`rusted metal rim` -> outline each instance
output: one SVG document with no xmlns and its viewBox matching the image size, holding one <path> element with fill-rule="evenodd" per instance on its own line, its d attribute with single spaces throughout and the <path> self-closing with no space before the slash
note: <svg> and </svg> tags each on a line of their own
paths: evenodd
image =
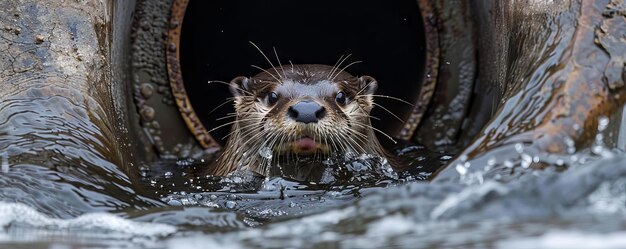
<svg viewBox="0 0 626 249">
<path fill-rule="evenodd" d="M 167 47 L 166 51 L 167 67 L 172 94 L 185 123 L 192 134 L 198 142 L 204 149 L 213 148 L 219 148 L 220 146 L 212 137 L 204 126 L 194 110 L 192 106 L 184 86 L 180 64 L 180 40 L 182 25 L 185 13 L 189 0 L 175 0 L 172 4 L 169 24 L 170 24 L 167 34 Z"/>
<path fill-rule="evenodd" d="M 409 141 L 413 136 L 417 128 L 421 122 L 428 108 L 433 96 L 436 87 L 440 54 L 437 24 L 437 18 L 430 0 L 421 0 L 417 1 L 420 13 L 423 21 L 425 38 L 426 53 L 424 73 L 421 83 L 422 84 L 413 108 L 398 137 L 400 139 Z"/>
</svg>

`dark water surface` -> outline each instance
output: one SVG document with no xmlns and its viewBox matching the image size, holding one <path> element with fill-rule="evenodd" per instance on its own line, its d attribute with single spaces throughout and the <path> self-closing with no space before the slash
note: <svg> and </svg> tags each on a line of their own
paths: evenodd
<svg viewBox="0 0 626 249">
<path fill-rule="evenodd" d="M 194 175 L 194 167 L 201 167 L 208 162 L 188 160 L 163 162 L 141 172 L 138 186 L 104 156 L 107 146 L 87 143 L 95 137 L 106 138 L 77 119 L 65 119 L 64 127 L 47 124 L 57 120 L 55 113 L 35 112 L 50 104 L 73 106 L 64 99 L 43 99 L 27 102 L 16 100 L 8 103 L 10 107 L 24 110 L 11 117 L 0 117 L 0 132 L 0 171 L 0 246 L 4 248 L 337 248 L 375 248 L 394 247 L 417 248 L 451 247 L 542 248 L 571 248 L 562 245 L 587 246 L 591 248 L 622 248 L 626 246 L 624 230 L 626 223 L 626 157 L 621 149 L 608 149 L 604 144 L 605 132 L 598 135 L 593 146 L 577 151 L 575 147 L 565 155 L 547 154 L 529 150 L 522 144 L 514 144 L 515 150 L 492 151 L 493 158 L 468 158 L 465 163 L 454 165 L 458 172 L 458 180 L 430 183 L 425 181 L 433 170 L 451 161 L 452 155 L 428 152 L 419 146 L 404 146 L 395 153 L 412 160 L 415 172 L 395 174 L 384 159 L 365 155 L 333 160 L 321 183 L 298 182 L 279 177 L 265 178 L 246 173 L 220 178 Z M 40 150 L 23 150 L 21 145 L 38 140 Z M 609 121 L 602 118 L 598 130 L 605 131 Z M 46 150 L 61 151 L 53 156 L 46 155 Z M 50 131 L 49 126 L 67 128 Z M 540 164 L 544 170 L 530 169 Z M 84 135 L 64 136 L 72 132 Z M 74 109 L 78 116 L 82 110 Z"/>
<path fill-rule="evenodd" d="M 67 193 L 86 194 L 92 202 L 95 194 L 69 183 L 47 179 L 28 182 L 36 185 L 25 187 L 14 182 L 29 180 L 26 175 L 42 177 L 47 172 L 34 165 L 10 165 L 9 172 L 3 173 L 3 179 L 13 182 L 11 189 L 3 189 L 0 207 L 1 240 L 4 247 L 23 248 L 302 248 L 378 248 L 393 247 L 416 248 L 484 248 L 623 248 L 626 244 L 623 231 L 626 227 L 626 158 L 621 151 L 598 147 L 566 155 L 536 154 L 533 159 L 550 166 L 540 171 L 528 171 L 522 162 L 489 162 L 494 165 L 506 164 L 527 173 L 518 175 L 514 181 L 497 181 L 490 179 L 431 184 L 420 180 L 419 175 L 388 175 L 373 168 L 352 168 L 345 174 L 324 184 L 296 182 L 279 177 L 263 178 L 248 174 L 224 178 L 206 177 L 191 177 L 185 172 L 197 162 L 190 161 L 166 162 L 152 170 L 143 172 L 144 188 L 163 202 L 169 204 L 144 208 L 121 208 L 116 211 L 71 215 L 70 210 L 45 209 L 47 206 L 60 207 L 59 201 L 67 200 Z M 452 157 L 445 155 L 436 155 L 444 163 Z M 102 196 L 102 203 L 114 202 Z M 55 188 L 59 196 L 50 195 Z M 82 201 L 74 200 L 69 207 Z M 45 191 L 34 191 L 47 186 Z"/>
</svg>

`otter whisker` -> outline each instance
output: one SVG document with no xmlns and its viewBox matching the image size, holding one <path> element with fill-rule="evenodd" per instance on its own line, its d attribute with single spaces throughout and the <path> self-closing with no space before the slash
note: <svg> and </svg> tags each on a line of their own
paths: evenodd
<svg viewBox="0 0 626 249">
<path fill-rule="evenodd" d="M 352 116 L 357 117 L 363 117 L 372 119 L 377 120 L 381 121 L 380 120 L 382 119 L 376 116 L 369 115 L 357 114 L 351 114 Z"/>
<path fill-rule="evenodd" d="M 313 136 L 313 141 L 319 141 L 319 139 L 320 135 L 318 130 L 316 129 L 314 129 Z M 313 159 L 316 160 L 318 159 L 318 151 L 316 147 L 315 150 Z"/>
<path fill-rule="evenodd" d="M 330 145 L 328 142 L 327 136 L 322 136 L 323 140 L 324 140 L 324 144 L 327 146 L 331 146 Z M 323 156 L 324 157 L 328 157 L 328 155 L 326 155 L 330 152 L 324 151 Z"/>
<path fill-rule="evenodd" d="M 355 142 L 353 138 L 349 136 L 346 135 L 348 134 L 344 134 L 344 139 L 348 141 L 348 143 L 352 148 L 353 150 L 358 151 L 354 146 L 354 145 L 358 146 L 361 150 L 361 153 L 367 153 L 367 152 L 360 144 L 360 143 Z"/>
<path fill-rule="evenodd" d="M 225 117 L 216 118 L 215 120 L 217 121 L 228 118 L 228 117 L 239 116 L 244 117 L 246 118 L 256 116 L 252 113 L 247 113 L 247 112 L 245 113 L 229 113 L 225 114 Z M 248 115 L 241 115 L 243 114 L 250 114 Z M 261 118 L 263 117 L 258 117 Z"/>
<path fill-rule="evenodd" d="M 355 153 L 359 153 L 359 150 L 357 150 L 344 134 L 339 134 L 339 139 L 341 139 L 345 145 L 346 148 L 347 146 L 350 150 L 351 151 Z"/>
<path fill-rule="evenodd" d="M 334 72 L 338 66 L 339 61 L 341 61 L 343 59 L 344 55 L 341 55 L 340 57 L 332 67 L 332 68 L 329 73 L 328 73 L 326 78 L 330 79 L 331 76 Z"/>
<path fill-rule="evenodd" d="M 348 131 L 353 132 L 353 134 L 357 135 L 356 139 L 359 139 L 359 142 L 363 143 L 367 143 L 367 141 L 368 137 L 364 134 L 356 130 L 351 128 L 347 128 Z M 357 144 L 359 144 L 358 142 Z"/>
<path fill-rule="evenodd" d="M 218 118 L 215 119 L 215 121 L 219 121 L 230 118 L 237 117 L 237 115 L 235 114 L 229 113 L 231 114 L 226 114 L 225 116 Z"/>
<path fill-rule="evenodd" d="M 219 83 L 224 84 L 230 86 L 234 86 L 229 82 L 215 80 L 211 80 L 206 83 L 210 84 L 215 83 Z M 248 91 L 237 86 L 235 86 L 237 89 L 242 91 L 250 95 L 254 95 L 254 94 Z M 241 95 L 240 97 L 242 97 Z"/>
<path fill-rule="evenodd" d="M 284 148 L 284 143 L 286 136 L 285 134 L 281 134 L 280 137 L 279 144 L 277 149 L 277 153 L 279 157 L 277 158 L 279 166 L 281 170 L 281 176 L 284 176 L 284 173 L 282 169 L 282 166 L 280 166 L 281 162 L 279 161 L 283 158 L 281 158 L 279 153 L 285 151 Z"/>
<path fill-rule="evenodd" d="M 234 124 L 235 123 L 240 122 L 237 120 L 233 120 L 235 121 L 228 122 L 226 123 L 213 128 L 214 129 L 212 129 L 207 132 L 212 132 L 223 127 Z"/>
<path fill-rule="evenodd" d="M 251 134 L 252 133 L 257 132 L 258 134 L 255 135 L 263 135 L 264 133 L 258 133 L 258 131 L 257 129 L 247 129 L 251 127 L 255 127 L 259 124 L 253 123 L 251 124 L 249 124 L 242 127 L 238 127 L 239 130 L 242 130 L 240 135 L 238 136 L 245 137 Z M 230 136 L 231 134 L 231 133 L 238 132 L 233 130 L 232 132 L 227 135 L 223 138 Z"/>
<path fill-rule="evenodd" d="M 211 114 L 218 109 L 223 106 L 227 104 L 236 99 L 235 97 L 229 97 L 231 98 L 227 98 L 227 100 L 211 110 L 208 114 Z"/>
<path fill-rule="evenodd" d="M 266 73 L 273 77 L 277 82 L 282 82 L 282 80 L 281 80 L 273 74 L 268 71 L 267 70 L 255 65 L 251 65 L 251 67 L 261 70 Z M 277 71 L 277 75 L 278 73 L 280 78 L 281 77 L 280 75 Z"/>
<path fill-rule="evenodd" d="M 279 65 L 280 66 L 283 73 L 283 77 L 282 75 L 281 80 L 284 76 L 286 79 L 286 76 L 284 68 L 277 53 L 277 51 L 275 47 L 273 47 L 273 49 L 274 53 Z M 282 85 L 282 82 L 281 83 Z"/>
<path fill-rule="evenodd" d="M 377 95 L 369 94 L 369 96 L 375 97 L 379 97 L 386 98 L 398 101 L 406 104 L 411 106 L 411 107 L 415 106 L 413 104 L 409 102 L 402 99 L 390 96 L 384 95 Z M 362 94 L 361 96 L 363 96 Z"/>
<path fill-rule="evenodd" d="M 390 114 L 395 118 L 401 122 L 404 123 L 405 121 L 399 118 L 399 117 L 389 110 L 381 105 L 376 103 L 373 103 L 374 105 L 379 107 L 384 110 Z"/>
<path fill-rule="evenodd" d="M 331 135 L 335 137 L 337 142 L 341 148 L 339 149 L 342 151 L 346 151 L 347 149 L 346 145 L 339 136 L 338 134 L 332 133 Z"/>
<path fill-rule="evenodd" d="M 366 128 L 369 128 L 380 133 L 386 137 L 390 140 L 395 144 L 397 143 L 391 136 L 384 132 L 370 125 L 366 125 L 358 123 L 354 123 L 354 125 Z"/>
<path fill-rule="evenodd" d="M 272 149 L 274 146 L 278 136 L 277 134 L 270 134 L 270 137 L 266 140 L 270 142 L 265 144 L 264 148 L 269 148 L 272 156 L 268 158 L 264 156 L 261 157 L 265 158 L 263 160 L 263 164 L 266 177 L 267 176 L 271 175 L 270 174 L 272 163 L 271 163 L 274 159 L 274 150 Z M 263 149 L 263 148 L 264 147 L 260 148 Z"/>
<path fill-rule="evenodd" d="M 329 73 L 329 79 L 333 76 L 345 61 L 352 56 L 352 54 L 348 54 L 347 56 L 342 59 L 341 58 L 335 66 L 333 66 L 333 70 Z"/>
<path fill-rule="evenodd" d="M 289 62 L 291 66 L 291 72 L 294 73 L 295 73 L 294 70 L 294 65 L 290 59 Z"/>
<path fill-rule="evenodd" d="M 266 55 L 254 42 L 250 41 L 249 40 L 250 44 L 251 44 L 262 54 L 269 63 L 279 76 L 280 76 L 280 74 L 274 65 L 271 61 Z M 278 80 L 278 82 L 281 82 L 281 80 Z M 282 80 L 282 77 L 281 78 Z"/>
<path fill-rule="evenodd" d="M 360 95 L 360 93 L 364 91 L 366 88 L 367 90 L 369 86 L 373 83 L 374 83 L 374 81 L 370 81 L 370 82 L 358 91 L 355 95 L 357 97 L 366 96 L 368 95 Z"/>
<path fill-rule="evenodd" d="M 346 127 L 347 130 L 352 132 L 356 135 L 362 138 L 363 138 L 367 139 L 367 135 L 363 134 L 363 133 L 358 131 L 358 130 L 352 128 Z"/>
<path fill-rule="evenodd" d="M 362 61 L 355 61 L 347 65 L 343 68 L 337 73 L 334 76 L 331 80 L 332 81 L 334 81 L 336 78 L 338 76 L 349 67 L 355 64 L 362 63 Z"/>
<path fill-rule="evenodd" d="M 213 128 L 207 132 L 212 132 L 223 127 L 237 123 L 241 122 L 257 120 L 260 118 L 249 118 L 251 119 L 237 120 L 231 121 Z"/>
<path fill-rule="evenodd" d="M 332 134 L 329 136 L 328 137 L 330 140 L 332 144 L 331 145 L 332 147 L 332 151 L 338 151 L 340 149 L 338 145 L 334 139 L 333 135 Z"/>
</svg>

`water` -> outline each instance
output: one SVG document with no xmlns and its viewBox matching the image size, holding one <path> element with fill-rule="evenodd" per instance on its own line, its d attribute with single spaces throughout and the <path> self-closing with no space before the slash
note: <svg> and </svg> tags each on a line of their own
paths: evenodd
<svg viewBox="0 0 626 249">
<path fill-rule="evenodd" d="M 0 243 L 4 246 L 31 248 L 189 248 L 197 247 L 236 248 L 375 248 L 394 247 L 419 248 L 445 247 L 450 248 L 529 248 L 623 248 L 626 244 L 623 231 L 626 227 L 626 159 L 622 152 L 602 147 L 602 154 L 589 149 L 566 155 L 542 155 L 529 159 L 550 165 L 546 169 L 518 176 L 515 181 L 505 182 L 487 178 L 482 181 L 463 181 L 432 184 L 403 176 L 385 175 L 384 171 L 374 172 L 377 181 L 360 174 L 365 164 L 377 161 L 364 155 L 356 158 L 345 171 L 330 172 L 337 178 L 325 185 L 293 181 L 279 177 L 265 178 L 250 174 L 219 178 L 199 177 L 192 184 L 184 170 L 194 166 L 194 162 L 168 164 L 170 170 L 162 173 L 157 170 L 145 172 L 147 187 L 159 190 L 158 199 L 171 205 L 120 211 L 88 213 L 71 217 L 55 218 L 57 213 L 12 202 L 0 202 Z M 509 160 L 513 168 L 523 169 L 523 161 Z M 450 156 L 438 154 L 437 159 L 450 160 Z M 196 191 L 197 185 L 210 191 Z M 563 165 L 557 165 L 556 160 L 564 160 Z M 359 185 L 350 182 L 361 179 Z M 526 149 L 516 152 L 528 153 Z"/>
<path fill-rule="evenodd" d="M 170 161 L 142 168 L 137 180 L 131 179 L 117 165 L 124 164 L 113 159 L 115 142 L 97 129 L 100 123 L 86 123 L 80 119 L 57 120 L 60 113 L 49 112 L 48 106 L 60 106 L 79 116 L 88 115 L 89 110 L 78 109 L 66 98 L 41 98 L 30 101 L 9 100 L 3 103 L 15 110 L 13 117 L 0 117 L 8 122 L 0 123 L 0 170 L 0 248 L 187 248 L 204 247 L 227 248 L 370 248 L 398 247 L 415 248 L 451 247 L 462 248 L 526 248 L 530 245 L 540 248 L 561 248 L 570 244 L 580 248 L 623 248 L 626 243 L 622 232 L 626 227 L 626 157 L 622 150 L 606 148 L 608 119 L 599 119 L 598 134 L 588 148 L 576 148 L 573 142 L 564 137 L 568 148 L 566 154 L 546 154 L 520 142 L 495 148 L 485 157 L 458 156 L 428 152 L 419 146 L 406 146 L 394 152 L 410 160 L 414 171 L 395 175 L 384 159 L 368 155 L 329 158 L 325 163 L 331 170 L 325 171 L 322 183 L 295 181 L 281 177 L 264 178 L 247 171 L 223 178 L 194 174 L 194 167 L 203 167 L 207 162 L 188 160 Z M 453 161 L 457 177 L 451 181 L 425 182 L 435 169 Z"/>
</svg>

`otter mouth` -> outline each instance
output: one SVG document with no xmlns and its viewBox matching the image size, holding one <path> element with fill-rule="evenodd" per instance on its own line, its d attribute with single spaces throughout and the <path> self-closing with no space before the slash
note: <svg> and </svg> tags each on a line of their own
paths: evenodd
<svg viewBox="0 0 626 249">
<path fill-rule="evenodd" d="M 318 148 L 318 143 L 313 139 L 307 136 L 298 139 L 292 142 L 292 146 L 291 146 L 294 153 L 301 155 L 310 155 L 316 152 Z"/>
<path fill-rule="evenodd" d="M 287 143 L 285 148 L 289 149 L 282 151 L 285 152 L 292 153 L 301 156 L 311 156 L 318 152 L 324 153 L 329 150 L 328 146 L 323 143 L 321 143 L 308 136 L 305 136 L 298 138 Z"/>
</svg>

